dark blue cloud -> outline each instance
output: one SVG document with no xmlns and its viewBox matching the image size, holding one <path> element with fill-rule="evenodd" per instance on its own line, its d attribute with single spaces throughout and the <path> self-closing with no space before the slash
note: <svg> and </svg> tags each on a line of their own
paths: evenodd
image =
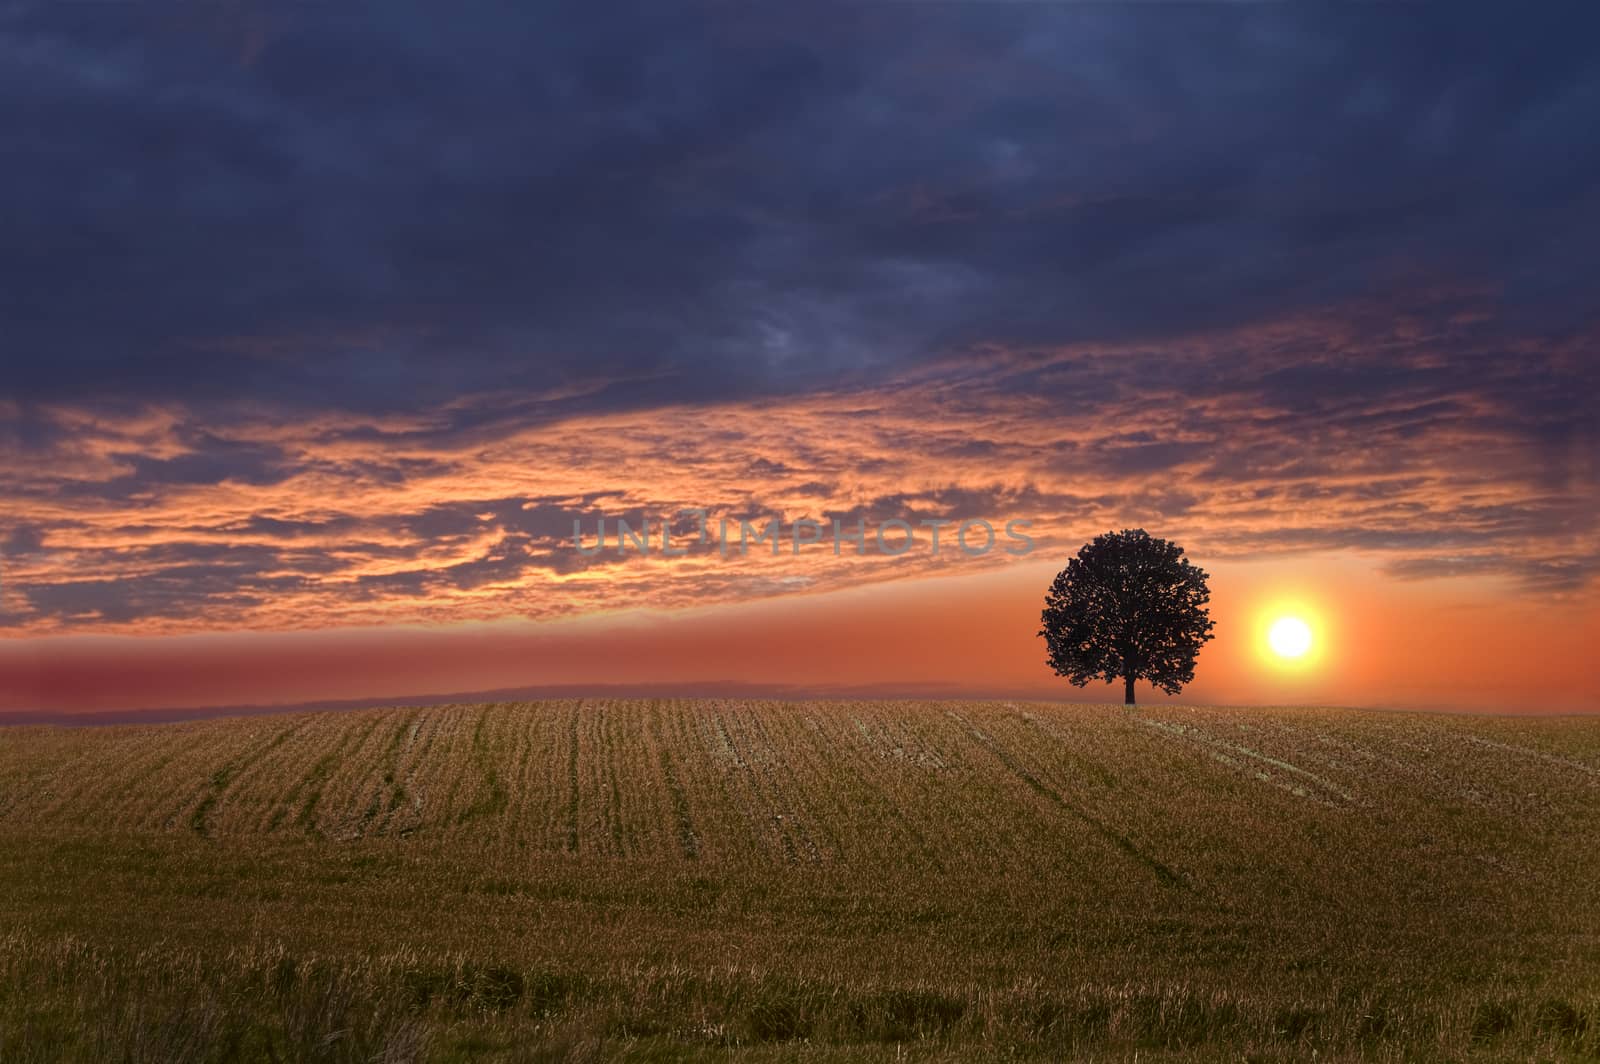
<svg viewBox="0 0 1600 1064">
<path fill-rule="evenodd" d="M 1025 345 L 1174 337 L 1366 298 L 1437 307 L 1440 288 L 1478 292 L 1509 337 L 1567 335 L 1592 327 L 1598 205 L 1600 74 L 1587 12 L 1499 5 L 829 5 L 823 13 L 717 4 L 614 8 L 321 4 L 210 7 L 42 3 L 0 15 L 0 124 L 8 145 L 0 189 L 0 311 L 5 317 L 6 393 L 22 399 L 258 399 L 295 407 L 414 408 L 485 390 L 531 397 L 518 416 L 787 391 L 957 355 L 977 343 Z M 1412 369 L 1366 366 L 1355 376 L 1285 367 L 1260 386 L 1308 404 L 1347 388 L 1362 396 L 1410 387 Z M 1562 417 L 1531 384 L 1526 404 L 1539 424 Z"/>
</svg>

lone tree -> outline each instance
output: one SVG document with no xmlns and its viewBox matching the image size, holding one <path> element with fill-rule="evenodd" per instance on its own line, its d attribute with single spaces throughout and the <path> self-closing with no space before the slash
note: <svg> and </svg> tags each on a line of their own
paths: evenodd
<svg viewBox="0 0 1600 1064">
<path fill-rule="evenodd" d="M 1135 704 L 1134 680 L 1144 679 L 1171 695 L 1193 680 L 1196 656 L 1214 625 L 1208 617 L 1209 590 L 1205 571 L 1189 563 L 1181 547 L 1137 529 L 1103 534 L 1084 546 L 1054 580 L 1047 595 L 1039 635 L 1047 640 L 1049 666 L 1078 687 L 1101 677 L 1109 684 L 1123 677 L 1126 705 Z"/>
</svg>

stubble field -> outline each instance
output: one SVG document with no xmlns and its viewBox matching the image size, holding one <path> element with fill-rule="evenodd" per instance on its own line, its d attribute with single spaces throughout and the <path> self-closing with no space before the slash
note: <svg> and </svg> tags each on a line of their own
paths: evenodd
<svg viewBox="0 0 1600 1064">
<path fill-rule="evenodd" d="M 299 714 L 162 725 L 0 729 L 0 1061 L 42 1060 L 1089 1059 L 1591 1059 L 1600 1054 L 1600 720 L 1012 703 L 780 703 L 663 700 L 550 702 Z"/>
</svg>

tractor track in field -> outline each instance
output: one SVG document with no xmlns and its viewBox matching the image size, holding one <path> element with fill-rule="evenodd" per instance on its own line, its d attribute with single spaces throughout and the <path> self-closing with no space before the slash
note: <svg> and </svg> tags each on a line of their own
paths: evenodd
<svg viewBox="0 0 1600 1064">
<path fill-rule="evenodd" d="M 1369 804 L 1330 780 L 1299 766 L 1244 745 L 1214 736 L 1194 725 L 1140 718 L 1138 723 L 1168 736 L 1208 748 L 1215 760 L 1254 775 L 1258 779 L 1295 796 L 1330 806 L 1342 805 L 1349 807 Z M 1261 765 L 1293 777 L 1289 780 L 1275 776 Z M 1316 790 L 1307 789 L 1307 783 Z"/>
<path fill-rule="evenodd" d="M 202 795 L 190 814 L 188 827 L 198 835 L 209 838 L 212 828 L 209 817 L 223 800 L 232 785 L 237 784 L 249 769 L 261 763 L 269 754 L 283 745 L 297 732 L 307 725 L 304 720 L 279 730 L 265 743 L 233 760 L 226 763 L 212 775 Z"/>
<path fill-rule="evenodd" d="M 977 742 L 1034 792 L 1091 828 L 1102 840 L 1134 862 L 1150 871 L 1163 886 L 1194 893 L 1199 891 L 1185 876 L 1146 852 L 1125 835 L 1111 827 L 1042 781 L 988 734 L 954 711 L 947 711 L 950 717 L 960 723 Z"/>
</svg>

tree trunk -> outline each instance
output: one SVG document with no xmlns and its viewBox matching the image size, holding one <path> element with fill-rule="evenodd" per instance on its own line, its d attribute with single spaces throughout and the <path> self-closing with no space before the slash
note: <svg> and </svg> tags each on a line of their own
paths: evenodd
<svg viewBox="0 0 1600 1064">
<path fill-rule="evenodd" d="M 1131 672 L 1125 675 L 1125 705 L 1135 705 L 1134 677 Z"/>
</svg>

